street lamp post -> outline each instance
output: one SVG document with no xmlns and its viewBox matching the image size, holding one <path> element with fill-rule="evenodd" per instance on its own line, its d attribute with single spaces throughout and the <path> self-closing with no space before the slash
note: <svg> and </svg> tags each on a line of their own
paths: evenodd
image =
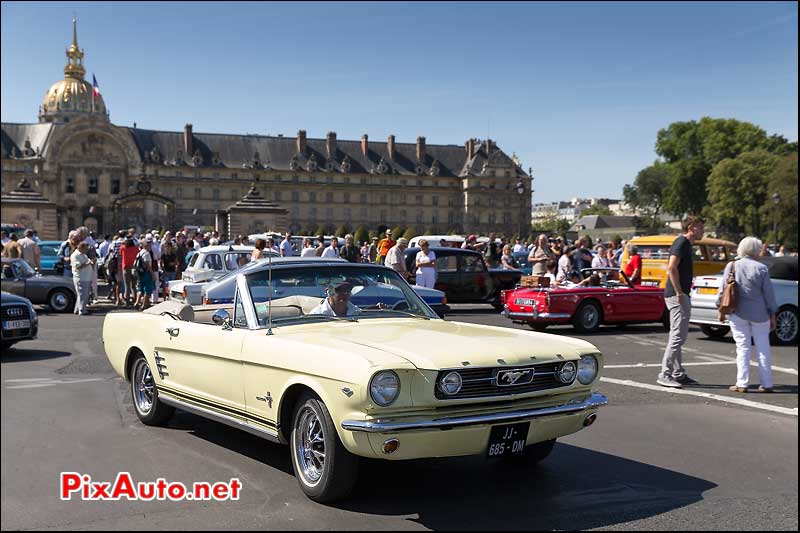
<svg viewBox="0 0 800 533">
<path fill-rule="evenodd" d="M 777 208 L 780 201 L 780 196 L 778 192 L 776 192 L 771 196 L 774 204 L 773 219 L 773 237 L 775 240 L 776 245 L 779 245 L 779 240 L 777 234 Z"/>
<path fill-rule="evenodd" d="M 520 240 L 523 240 L 524 238 L 522 234 L 522 225 L 524 217 L 524 200 L 523 196 L 525 192 L 525 187 L 523 182 L 520 177 L 516 185 L 516 190 L 519 196 L 520 202 L 520 217 L 518 225 L 518 233 Z"/>
</svg>

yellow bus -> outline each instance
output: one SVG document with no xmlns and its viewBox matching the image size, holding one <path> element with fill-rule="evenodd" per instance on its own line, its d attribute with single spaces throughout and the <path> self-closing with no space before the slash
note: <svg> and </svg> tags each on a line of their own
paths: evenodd
<svg viewBox="0 0 800 533">
<path fill-rule="evenodd" d="M 642 259 L 642 285 L 666 287 L 667 269 L 671 245 L 678 235 L 655 235 L 653 236 L 642 236 L 633 238 L 628 242 L 638 247 L 638 252 Z M 721 272 L 727 263 L 735 258 L 737 245 L 729 241 L 711 238 L 704 238 L 693 244 L 693 270 L 695 276 L 716 274 Z M 626 266 L 629 258 L 627 249 L 625 249 L 621 259 L 621 269 Z"/>
</svg>

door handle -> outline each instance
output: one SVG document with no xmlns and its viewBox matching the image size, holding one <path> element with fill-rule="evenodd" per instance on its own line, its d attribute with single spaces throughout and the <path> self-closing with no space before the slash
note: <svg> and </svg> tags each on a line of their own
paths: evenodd
<svg viewBox="0 0 800 533">
<path fill-rule="evenodd" d="M 178 328 L 166 328 L 166 332 L 171 336 L 169 337 L 176 337 L 179 335 L 180 329 Z"/>
</svg>

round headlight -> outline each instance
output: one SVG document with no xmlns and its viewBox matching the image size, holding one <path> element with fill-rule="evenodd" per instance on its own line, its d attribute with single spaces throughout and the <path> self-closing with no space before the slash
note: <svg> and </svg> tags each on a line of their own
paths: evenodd
<svg viewBox="0 0 800 533">
<path fill-rule="evenodd" d="M 370 382 L 370 395 L 373 401 L 380 406 L 385 407 L 394 402 L 398 397 L 400 390 L 400 382 L 399 378 L 395 372 L 389 370 L 379 372 L 374 375 Z"/>
<path fill-rule="evenodd" d="M 450 395 L 454 395 L 458 393 L 461 389 L 462 385 L 462 378 L 458 372 L 450 372 L 443 377 L 440 381 L 440 388 L 445 394 Z"/>
<path fill-rule="evenodd" d="M 598 374 L 598 362 L 594 355 L 582 355 L 578 367 L 578 381 L 582 384 L 586 385 L 592 382 Z"/>
<path fill-rule="evenodd" d="M 558 380 L 565 384 L 573 383 L 576 373 L 576 367 L 575 363 L 570 361 L 563 364 L 557 374 Z"/>
</svg>

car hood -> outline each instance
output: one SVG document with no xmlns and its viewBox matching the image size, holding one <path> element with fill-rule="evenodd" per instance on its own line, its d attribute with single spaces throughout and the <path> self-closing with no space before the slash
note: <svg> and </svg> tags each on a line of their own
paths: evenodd
<svg viewBox="0 0 800 533">
<path fill-rule="evenodd" d="M 28 299 L 12 294 L 8 292 L 2 291 L 0 301 L 3 305 L 8 304 L 23 304 L 30 305 L 31 303 Z"/>
<path fill-rule="evenodd" d="M 374 363 L 378 363 L 375 353 L 397 356 L 424 370 L 434 370 L 467 366 L 523 365 L 576 357 L 581 354 L 600 352 L 594 345 L 582 340 L 559 336 L 497 327 L 435 320 L 425 321 L 417 319 L 362 319 L 357 322 L 336 324 L 338 327 L 326 327 L 315 331 L 315 341 L 325 346 L 335 346 L 352 354 L 359 352 Z"/>
</svg>

